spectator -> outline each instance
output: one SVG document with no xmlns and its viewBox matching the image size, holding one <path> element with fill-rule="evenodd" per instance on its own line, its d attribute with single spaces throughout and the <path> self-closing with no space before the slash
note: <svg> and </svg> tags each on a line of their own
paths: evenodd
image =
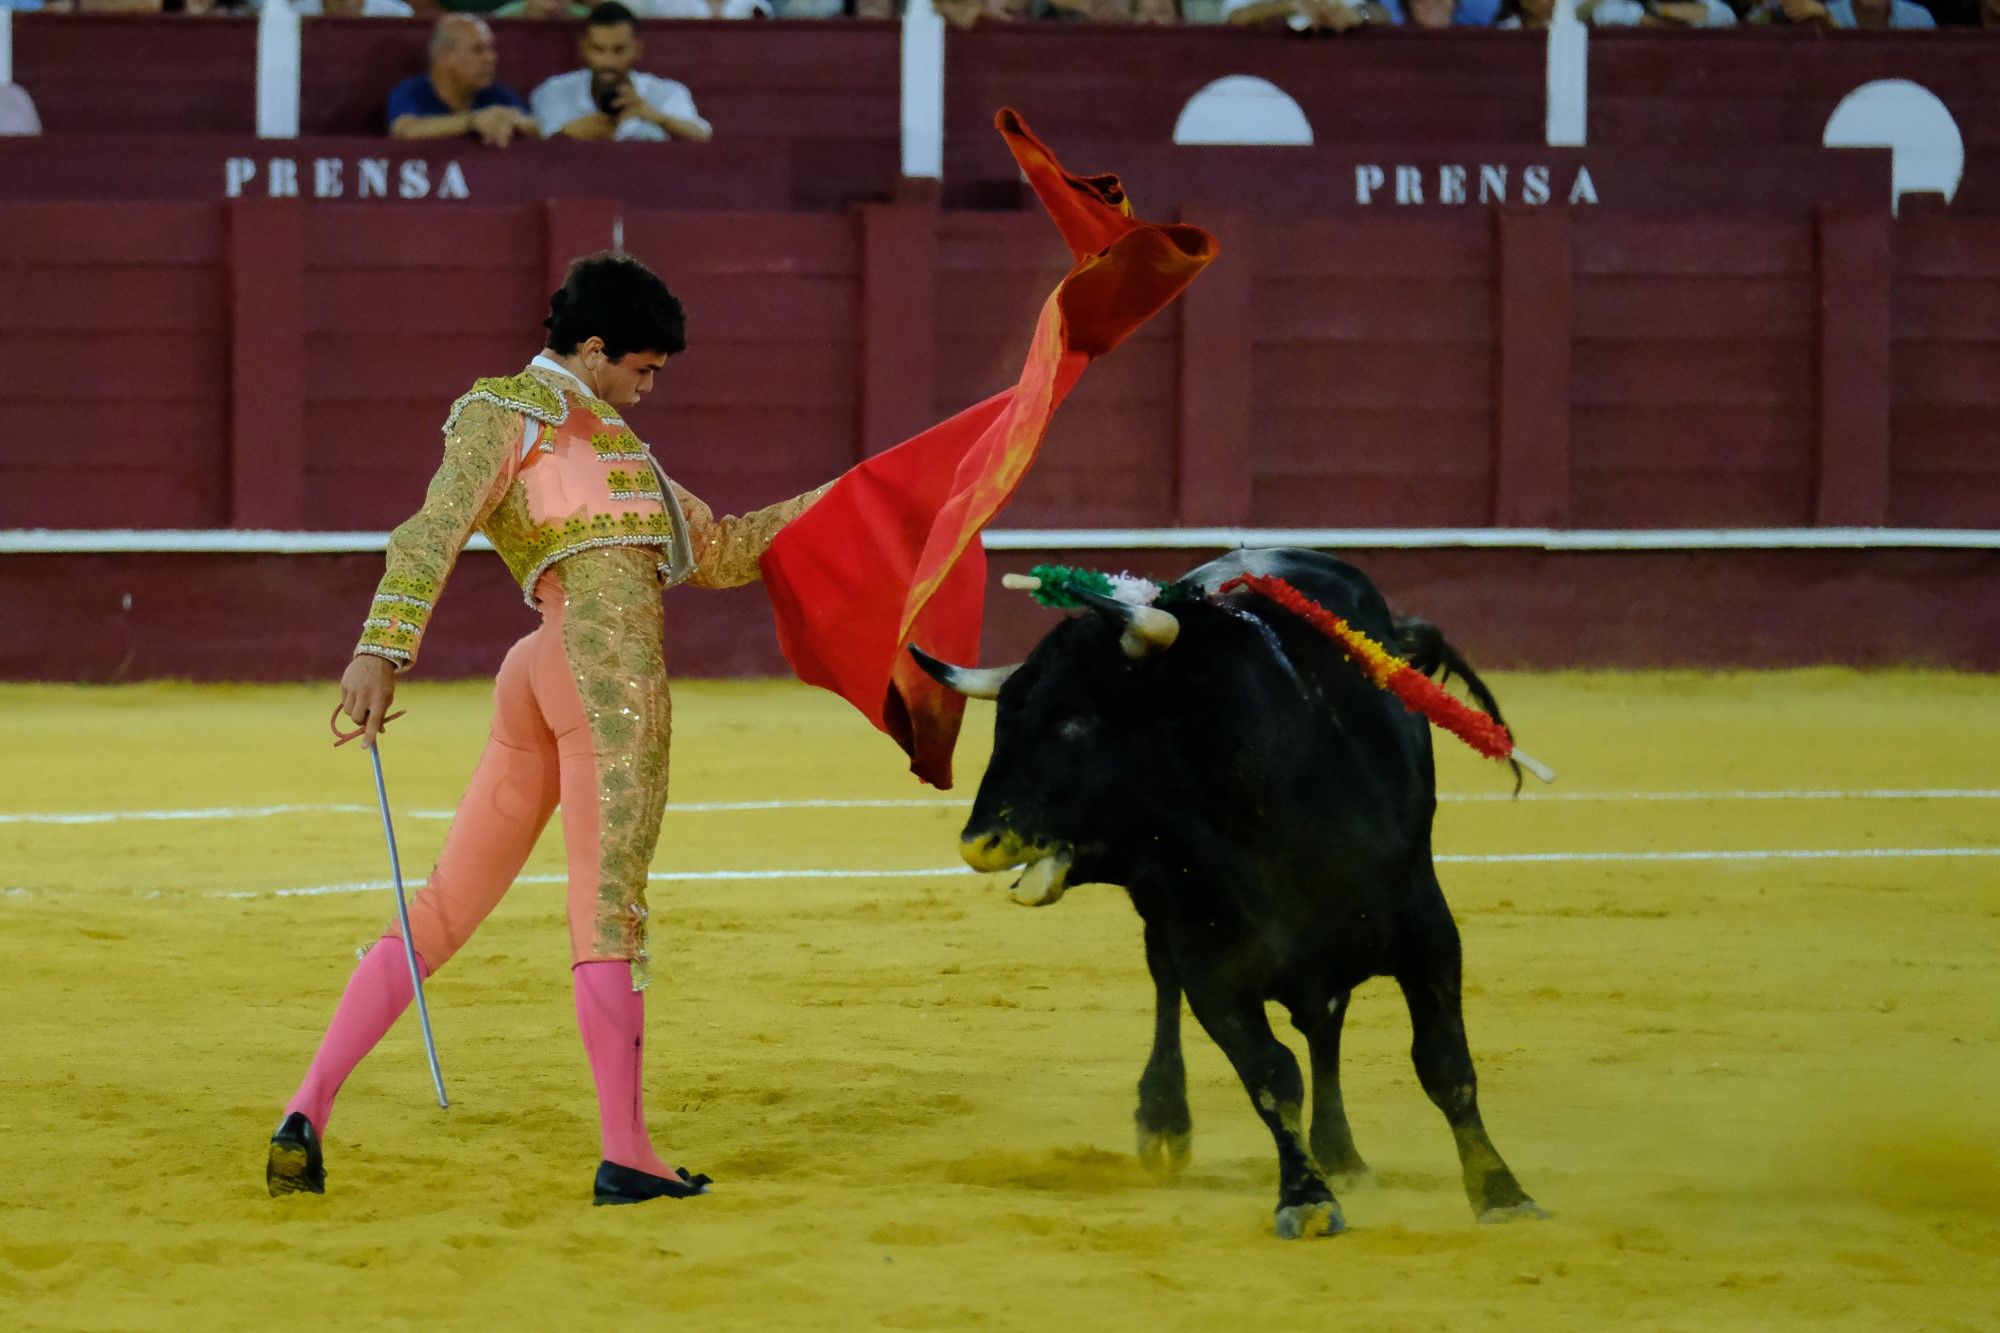
<svg viewBox="0 0 2000 1333">
<path fill-rule="evenodd" d="M 483 20 L 453 13 L 438 20 L 429 43 L 430 73 L 410 77 L 391 91 L 386 112 L 391 136 L 403 139 L 437 139 L 476 135 L 489 146 L 504 147 L 516 136 L 535 136 L 536 123 L 517 94 L 496 82 L 497 57 L 490 28 Z"/>
<path fill-rule="evenodd" d="M 572 0 L 511 0 L 490 12 L 489 16 L 495 18 L 567 19 L 580 19 L 588 16 L 589 6 Z"/>
<path fill-rule="evenodd" d="M 1281 25 L 1300 31 L 1311 30 L 1339 32 L 1372 23 L 1395 23 L 1399 17 L 1378 4 L 1348 3 L 1344 0 L 1223 0 L 1221 11 L 1222 22 L 1233 25 Z"/>
<path fill-rule="evenodd" d="M 1824 29 L 1833 26 L 1820 0 L 1751 0 L 1740 16 L 1743 24 Z"/>
<path fill-rule="evenodd" d="M 1337 32 L 1364 25 L 1451 26 L 1490 27 L 1498 16 L 1500 0 L 1456 0 L 1448 9 L 1449 23 L 1411 23 L 1404 0 L 1223 0 L 1221 15 L 1225 23 L 1280 23 L 1300 31 L 1309 28 Z"/>
<path fill-rule="evenodd" d="M 404 0 L 293 0 L 293 7 L 301 17 L 415 17 L 415 10 Z"/>
<path fill-rule="evenodd" d="M 1558 0 L 1503 0 L 1493 27 L 1504 30 L 1547 30 L 1551 25 Z"/>
<path fill-rule="evenodd" d="M 637 17 L 653 19 L 727 19 L 772 18 L 774 13 L 771 0 L 633 0 L 632 9 Z"/>
<path fill-rule="evenodd" d="M 1444 30 L 1453 27 L 1455 0 L 1405 0 L 1405 26 L 1420 30 Z"/>
<path fill-rule="evenodd" d="M 1180 0 L 1131 0 L 1129 15 L 1129 20 L 1135 24 L 1170 26 L 1183 24 L 1185 19 Z"/>
<path fill-rule="evenodd" d="M 1909 0 L 1826 0 L 1824 7 L 1833 26 L 1848 29 L 1877 30 L 1900 29 L 1930 29 L 1936 26 L 1935 19 L 1927 10 Z"/>
<path fill-rule="evenodd" d="M 585 140 L 656 141 L 674 138 L 703 142 L 712 138 L 712 126 L 698 114 L 689 89 L 680 82 L 634 71 L 643 51 L 631 11 L 617 0 L 609 0 L 590 11 L 578 44 L 585 68 L 552 77 L 533 91 L 532 106 L 543 136 Z"/>
<path fill-rule="evenodd" d="M 1599 0 L 1589 8 L 1588 21 L 1594 26 L 1637 26 L 1649 28 L 1690 28 L 1734 26 L 1737 21 L 1735 13 L 1723 0 Z"/>
<path fill-rule="evenodd" d="M 933 0 L 933 9 L 946 23 L 961 29 L 968 29 L 979 23 L 1004 23 L 1020 21 L 1029 17 L 1029 0 Z"/>
<path fill-rule="evenodd" d="M 0 83 L 0 136 L 32 136 L 41 134 L 41 126 L 38 115 L 31 99 L 25 89 L 12 83 Z"/>
</svg>

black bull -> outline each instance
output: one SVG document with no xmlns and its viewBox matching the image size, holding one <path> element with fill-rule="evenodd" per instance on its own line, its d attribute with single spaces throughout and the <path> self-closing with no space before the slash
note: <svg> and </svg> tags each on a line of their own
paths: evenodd
<svg viewBox="0 0 2000 1333">
<path fill-rule="evenodd" d="M 1460 938 L 1432 866 L 1435 776 L 1428 724 L 1370 682 L 1337 646 L 1292 614 L 1248 591 L 1214 592 L 1241 572 L 1273 574 L 1426 670 L 1456 669 L 1484 704 L 1492 698 L 1433 627 L 1394 619 L 1373 582 L 1351 565 L 1311 551 L 1273 550 L 1228 555 L 1188 575 L 1211 595 L 1173 606 L 1171 622 L 1098 598 L 1093 612 L 1059 623 L 1018 668 L 973 670 L 916 655 L 943 684 L 998 702 L 993 753 L 962 837 L 965 858 L 982 871 L 1027 866 L 1014 895 L 1032 904 L 1054 902 L 1070 882 L 1123 885 L 1140 915 L 1157 1004 L 1154 1046 L 1139 1083 L 1139 1155 L 1157 1171 L 1176 1173 L 1188 1160 L 1191 1130 L 1180 1041 L 1181 997 L 1233 1065 L 1278 1147 L 1277 1231 L 1285 1237 L 1335 1232 L 1344 1225 L 1329 1182 L 1364 1178 L 1337 1081 L 1340 1035 L 1353 988 L 1377 975 L 1396 979 L 1412 1016 L 1414 1069 L 1455 1136 L 1466 1192 L 1480 1220 L 1544 1215 L 1521 1187 L 1484 1130 L 1462 1018 Z M 1308 1131 L 1298 1062 L 1270 1030 L 1264 1003 L 1280 1002 L 1308 1043 L 1314 1088 Z"/>
</svg>

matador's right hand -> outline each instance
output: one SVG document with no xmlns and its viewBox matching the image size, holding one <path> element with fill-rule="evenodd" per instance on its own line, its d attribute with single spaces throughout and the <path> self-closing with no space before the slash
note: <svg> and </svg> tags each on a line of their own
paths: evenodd
<svg viewBox="0 0 2000 1333">
<path fill-rule="evenodd" d="M 361 742 L 365 748 L 373 748 L 375 738 L 389 720 L 396 686 L 393 666 L 386 658 L 361 652 L 350 663 L 341 680 L 341 708 L 354 723 L 361 727 Z"/>
</svg>

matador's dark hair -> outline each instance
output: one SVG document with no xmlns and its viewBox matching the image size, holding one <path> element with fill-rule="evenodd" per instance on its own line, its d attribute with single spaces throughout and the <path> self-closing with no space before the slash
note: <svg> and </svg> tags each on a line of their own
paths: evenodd
<svg viewBox="0 0 2000 1333">
<path fill-rule="evenodd" d="M 635 15 L 627 6 L 615 0 L 607 0 L 591 9 L 586 18 L 586 27 L 594 27 L 636 26 Z"/>
<path fill-rule="evenodd" d="M 681 353 L 685 348 L 685 315 L 681 304 L 663 282 L 638 259 L 620 252 L 602 252 L 574 260 L 560 289 L 550 297 L 550 316 L 542 322 L 548 331 L 547 345 L 558 354 L 571 354 L 585 340 L 595 335 L 604 341 L 606 355 L 614 359 L 635 352 Z"/>
</svg>

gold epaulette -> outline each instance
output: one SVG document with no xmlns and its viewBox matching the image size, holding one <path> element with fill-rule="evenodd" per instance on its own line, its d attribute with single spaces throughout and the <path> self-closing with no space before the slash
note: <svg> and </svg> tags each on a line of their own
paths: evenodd
<svg viewBox="0 0 2000 1333">
<path fill-rule="evenodd" d="M 443 427 L 446 432 L 450 431 L 464 410 L 474 402 L 487 402 L 525 415 L 550 425 L 559 425 L 567 418 L 568 407 L 565 397 L 535 376 L 524 372 L 513 376 L 481 378 L 475 381 L 473 389 L 455 401 Z"/>
</svg>

